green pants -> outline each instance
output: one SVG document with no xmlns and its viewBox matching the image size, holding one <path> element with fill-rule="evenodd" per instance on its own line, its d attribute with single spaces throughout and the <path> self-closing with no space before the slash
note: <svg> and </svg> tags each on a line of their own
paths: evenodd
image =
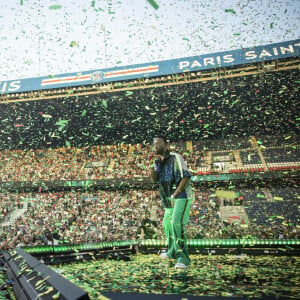
<svg viewBox="0 0 300 300">
<path fill-rule="evenodd" d="M 185 231 L 185 226 L 188 222 L 190 210 L 190 199 L 174 199 L 174 208 L 165 208 L 165 212 L 163 222 L 163 227 L 168 243 L 168 249 L 167 254 L 168 256 L 177 260 L 177 262 L 183 263 L 189 266 L 190 260 L 188 253 L 186 232 Z"/>
</svg>

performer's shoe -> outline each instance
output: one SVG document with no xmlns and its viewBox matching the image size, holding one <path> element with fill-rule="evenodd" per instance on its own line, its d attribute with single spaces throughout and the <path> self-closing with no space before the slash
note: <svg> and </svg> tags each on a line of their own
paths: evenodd
<svg viewBox="0 0 300 300">
<path fill-rule="evenodd" d="M 163 259 L 172 259 L 166 254 L 168 253 L 164 252 L 160 254 L 160 258 Z"/>
<path fill-rule="evenodd" d="M 188 266 L 182 263 L 178 262 L 177 262 L 175 266 L 175 268 L 184 269 L 188 268 Z"/>
</svg>

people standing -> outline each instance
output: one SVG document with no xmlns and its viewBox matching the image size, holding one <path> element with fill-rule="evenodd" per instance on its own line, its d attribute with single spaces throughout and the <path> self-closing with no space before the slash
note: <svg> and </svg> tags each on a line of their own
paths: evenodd
<svg viewBox="0 0 300 300">
<path fill-rule="evenodd" d="M 160 255 L 162 259 L 176 259 L 177 263 L 174 267 L 183 269 L 188 267 L 190 263 L 187 244 L 187 239 L 185 230 L 185 226 L 188 222 L 190 210 L 191 196 L 191 190 L 190 181 L 191 175 L 183 158 L 180 154 L 176 153 L 170 151 L 168 142 L 164 136 L 158 136 L 154 139 L 153 146 L 154 152 L 157 157 L 154 163 L 151 167 L 150 176 L 153 181 L 159 183 L 160 198 L 165 211 L 164 212 L 163 227 L 168 243 L 168 251 Z"/>
</svg>

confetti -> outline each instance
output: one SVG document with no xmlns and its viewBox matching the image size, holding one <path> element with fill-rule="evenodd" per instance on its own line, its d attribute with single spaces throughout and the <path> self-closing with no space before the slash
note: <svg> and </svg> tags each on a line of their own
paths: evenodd
<svg viewBox="0 0 300 300">
<path fill-rule="evenodd" d="M 187 271 L 183 272 L 174 270 L 173 263 L 162 263 L 157 255 L 150 254 L 146 255 L 130 255 L 130 261 L 116 260 L 95 260 L 91 263 L 76 263 L 53 266 L 54 270 L 64 268 L 63 276 L 70 280 L 89 292 L 92 299 L 101 299 L 101 293 L 105 295 L 105 291 L 114 289 L 115 292 L 153 294 L 187 294 L 197 296 L 230 296 L 247 297 L 251 295 L 255 298 L 273 297 L 276 295 L 282 297 L 296 295 L 295 291 L 291 291 L 291 287 L 297 286 L 297 270 L 300 266 L 300 261 L 299 257 L 277 256 L 247 256 L 239 257 L 231 254 L 210 256 L 206 255 L 191 255 L 192 265 Z M 288 250 L 280 247 L 280 251 L 284 253 Z"/>
<path fill-rule="evenodd" d="M 51 5 L 49 8 L 49 9 L 54 10 L 60 9 L 63 7 L 60 5 Z"/>
<path fill-rule="evenodd" d="M 155 0 L 147 0 L 152 7 L 156 10 L 160 7 L 159 6 Z"/>
<path fill-rule="evenodd" d="M 76 41 L 72 41 L 70 44 L 70 47 L 74 47 L 78 46 L 78 43 Z"/>
<path fill-rule="evenodd" d="M 225 12 L 228 13 L 236 14 L 237 13 L 233 10 L 235 9 L 225 9 Z"/>
</svg>

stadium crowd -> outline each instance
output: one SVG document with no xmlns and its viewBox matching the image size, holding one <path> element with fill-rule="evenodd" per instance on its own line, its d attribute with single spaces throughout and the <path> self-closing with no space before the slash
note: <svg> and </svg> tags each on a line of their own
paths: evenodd
<svg viewBox="0 0 300 300">
<path fill-rule="evenodd" d="M 0 193 L 0 220 L 3 224 L 0 240 L 1 249 L 11 248 L 23 245 L 36 245 L 58 243 L 88 243 L 104 241 L 150 238 L 163 239 L 162 225 L 163 211 L 160 203 L 158 191 L 138 190 L 133 188 L 119 191 L 97 191 L 90 193 L 75 191 L 70 192 Z M 117 144 L 119 145 L 93 146 L 81 148 L 34 149 L 26 150 L 0 150 L 0 159 L 1 163 L 0 176 L 2 182 L 107 179 L 121 178 L 125 180 L 131 178 L 144 178 L 149 176 L 148 170 L 152 156 L 151 145 L 138 145 Z M 206 188 L 195 188 L 195 203 L 191 206 L 190 221 L 187 227 L 188 238 L 240 238 L 244 237 L 259 238 L 299 238 L 298 202 L 300 191 L 296 188 L 269 188 L 269 193 L 252 188 L 238 191 L 242 196 L 242 203 L 250 219 L 237 222 L 220 218 L 221 199 L 215 196 L 213 191 Z M 258 153 L 251 145 L 249 137 L 240 139 L 226 140 L 217 140 L 213 142 L 179 142 L 171 144 L 171 150 L 182 153 L 192 173 L 196 173 L 198 168 L 207 165 L 208 160 L 232 154 L 231 148 L 239 150 L 242 164 L 260 162 Z M 268 140 L 261 136 L 258 141 L 267 145 L 261 149 L 272 156 L 272 162 L 288 161 L 286 156 L 292 153 L 293 161 L 300 161 L 299 155 L 293 150 L 298 147 L 296 139 L 278 149 L 279 139 Z M 8 222 L 15 210 L 24 208 L 21 215 L 10 223 Z M 277 148 L 268 148 L 268 143 Z M 274 149 L 278 150 L 274 156 Z"/>
<path fill-rule="evenodd" d="M 262 163 L 261 156 L 249 141 L 254 134 L 267 163 L 288 163 L 287 156 L 294 162 L 299 162 L 299 138 L 297 125 L 298 97 L 299 87 L 297 83 L 298 69 L 280 72 L 204 82 L 197 82 L 179 86 L 168 86 L 107 94 L 52 99 L 43 101 L 18 102 L 4 106 L 1 115 L 0 182 L 44 181 L 129 178 L 147 178 L 152 150 L 148 140 L 159 130 L 167 133 L 171 140 L 193 140 L 192 146 L 183 142 L 176 145 L 175 149 L 183 155 L 192 173 L 197 173 L 198 169 L 210 167 L 214 155 L 211 151 L 238 151 L 241 163 L 249 165 Z M 88 196 L 81 193 L 38 193 L 33 195 L 11 194 L 1 194 L 0 218 L 5 221 L 17 207 L 21 207 L 24 199 L 28 199 L 27 208 L 13 223 L 4 227 L 1 236 L 1 248 L 30 244 L 91 242 L 105 240 L 140 238 L 148 230 L 141 230 L 141 222 L 150 217 L 155 222 L 160 222 L 162 217 L 157 192 L 131 190 L 126 192 L 100 191 L 93 196 L 94 201 L 82 201 Z M 282 210 L 276 207 L 284 204 L 270 202 L 255 204 L 255 191 L 251 191 L 254 197 L 248 202 L 250 223 L 244 224 L 224 223 L 219 216 L 218 203 L 207 196 L 198 195 L 191 211 L 191 220 L 187 229 L 188 236 L 210 238 L 251 236 L 269 238 L 280 236 L 298 238 L 299 221 L 295 219 L 295 211 L 280 223 L 274 221 L 282 220 Z M 163 238 L 160 225 L 153 232 L 156 238 Z M 100 142 L 110 144 L 98 146 Z M 281 218 L 270 218 L 277 214 Z M 284 200 L 295 201 L 294 197 Z M 298 204 L 291 202 L 292 207 Z M 260 211 L 267 216 L 262 217 Z"/>
<path fill-rule="evenodd" d="M 217 79 L 200 82 L 188 82 L 184 84 L 159 86 L 132 90 L 126 90 L 98 93 L 87 95 L 70 95 L 66 97 L 57 96 L 43 101 L 22 101 L 8 104 L 2 107 L 0 119 L 0 149 L 40 149 L 66 147 L 72 146 L 78 148 L 95 145 L 103 145 L 123 143 L 128 144 L 139 144 L 149 143 L 157 132 L 167 133 L 171 141 L 186 140 L 200 141 L 204 140 L 208 142 L 199 145 L 200 149 L 222 139 L 270 135 L 282 134 L 285 138 L 280 141 L 289 141 L 290 135 L 299 134 L 298 118 L 299 104 L 299 99 L 298 69 L 273 72 L 269 72 L 251 75 Z M 219 150 L 230 149 L 221 145 Z M 268 144 L 275 143 L 275 139 Z"/>
<path fill-rule="evenodd" d="M 6 150 L 0 151 L 0 182 L 23 181 L 45 181 L 68 180 L 102 179 L 131 178 L 145 178 L 148 174 L 152 152 L 151 145 L 134 145 L 120 144 L 118 145 L 95 146 L 80 148 L 37 149 L 23 150 Z M 199 143 L 185 142 L 173 144 L 171 149 L 181 153 L 189 166 L 192 173 L 196 174 L 201 168 L 208 169 L 213 160 L 209 157 L 213 149 L 220 149 L 217 141 L 214 148 L 207 143 L 199 147 Z M 273 163 L 291 162 L 296 164 L 300 163 L 299 146 L 291 144 L 285 147 L 269 148 L 267 147 L 263 148 L 266 154 L 266 161 Z M 248 145 L 244 140 L 244 146 L 249 147 L 246 149 L 238 149 L 242 163 L 246 166 L 256 165 L 261 162 L 258 152 L 252 148 L 248 140 Z M 243 140 L 237 140 L 231 141 L 227 141 L 227 147 L 230 143 L 231 149 L 239 147 Z M 236 166 L 235 158 L 232 155 L 232 167 Z M 224 156 L 229 150 L 224 150 Z M 222 145 L 226 145 L 223 140 Z"/>
<path fill-rule="evenodd" d="M 71 192 L 38 193 L 32 194 L 25 193 L 1 194 L 0 197 L 10 203 L 13 198 L 20 208 L 26 204 L 26 210 L 13 222 L 2 227 L 2 232 L 0 236 L 0 249 L 7 249 L 27 245 L 47 245 L 67 243 L 90 243 L 103 241 L 126 240 L 150 238 L 159 239 L 164 239 L 161 223 L 163 216 L 163 210 L 160 203 L 158 191 L 149 190 L 126 190 L 122 191 L 99 191 L 91 193 Z M 239 191 L 245 198 L 246 205 L 256 209 L 255 214 L 249 214 L 249 219 L 241 222 L 220 219 L 220 200 L 209 188 L 205 189 L 195 190 L 195 201 L 191 208 L 190 221 L 187 227 L 188 238 L 263 238 L 267 239 L 286 238 L 295 239 L 300 237 L 299 229 L 300 225 L 297 213 L 292 215 L 282 210 L 275 217 L 273 210 L 267 210 L 270 203 L 253 200 L 251 205 L 248 200 L 252 192 L 257 195 L 264 193 L 256 189 Z M 294 198 L 286 203 L 281 200 L 272 205 L 282 206 L 280 204 L 294 206 L 293 210 L 297 211 L 297 203 L 294 199 L 299 197 L 299 190 L 295 189 L 291 192 Z M 264 216 L 266 222 L 260 222 Z"/>
<path fill-rule="evenodd" d="M 137 146 L 124 145 L 118 146 L 111 146 L 107 146 L 83 148 L 79 149 L 75 148 L 67 148 L 35 150 L 22 151 L 24 150 L 4 151 L 0 152 L 3 167 L 0 171 L 1 181 L 31 181 L 44 180 L 48 181 L 63 180 L 105 179 L 118 178 L 126 178 L 147 176 L 147 169 L 150 165 L 149 159 L 149 147 L 140 148 Z"/>
</svg>

